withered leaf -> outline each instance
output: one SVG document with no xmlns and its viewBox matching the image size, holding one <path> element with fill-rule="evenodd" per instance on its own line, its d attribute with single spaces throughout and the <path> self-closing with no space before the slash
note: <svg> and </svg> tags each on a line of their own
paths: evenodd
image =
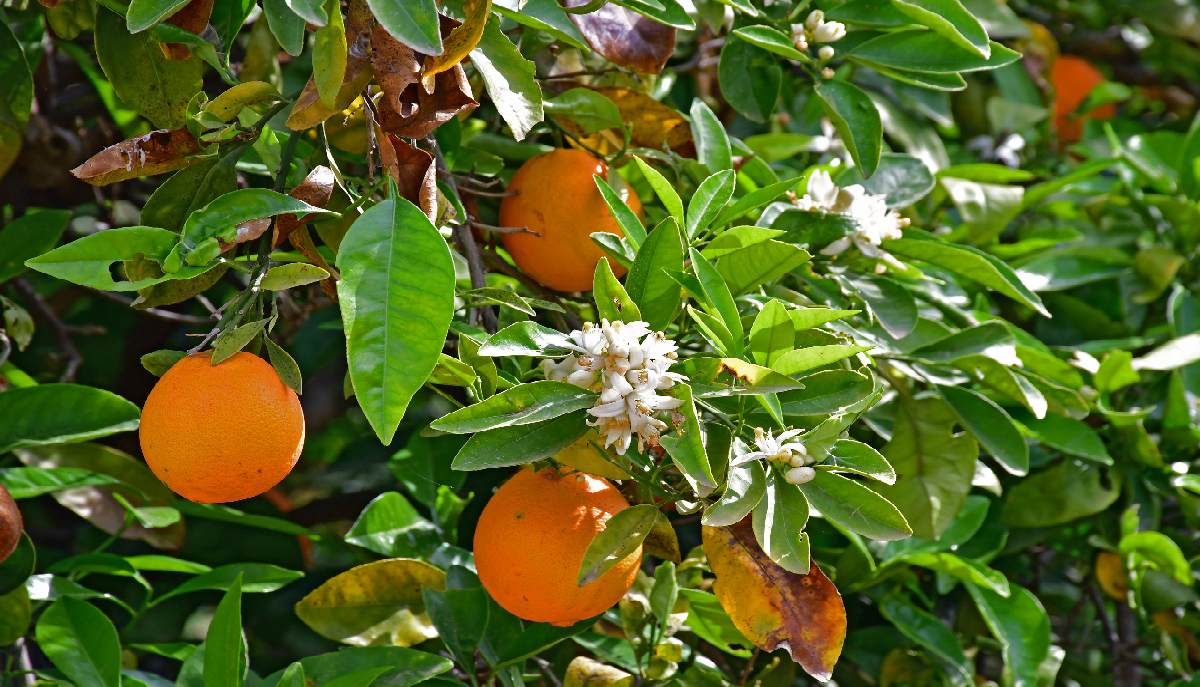
<svg viewBox="0 0 1200 687">
<path fill-rule="evenodd" d="M 311 78 L 300 93 L 287 120 L 287 126 L 294 131 L 303 131 L 316 126 L 328 119 L 338 112 L 347 108 L 366 86 L 371 78 L 372 72 L 370 63 L 351 54 L 348 59 L 343 83 L 336 96 L 334 106 L 330 108 L 321 103 L 315 83 Z"/>
<path fill-rule="evenodd" d="M 436 75 L 445 71 L 460 63 L 478 45 L 486 26 L 491 7 L 491 0 L 465 0 L 463 7 L 464 21 L 443 38 L 443 52 L 439 55 L 430 56 L 425 59 L 422 77 L 422 82 L 427 90 L 432 90 Z"/>
<path fill-rule="evenodd" d="M 388 133 L 411 138 L 424 138 L 442 124 L 457 116 L 473 111 L 478 104 L 474 98 L 464 70 L 460 64 L 455 64 L 434 77 L 432 91 L 419 85 L 420 64 L 417 56 L 412 50 L 401 44 L 379 26 L 371 34 L 372 50 L 372 64 L 383 92 L 383 97 L 380 102 L 380 125 Z"/>
<path fill-rule="evenodd" d="M 775 563 L 759 548 L 749 518 L 729 527 L 704 526 L 702 530 L 703 546 L 716 579 L 714 591 L 736 628 L 765 652 L 781 647 L 812 676 L 820 680 L 828 680 L 840 655 L 847 628 L 845 609 L 839 591 L 817 565 L 813 565 L 807 575 L 792 574 Z"/>
<path fill-rule="evenodd" d="M 144 135 L 115 144 L 104 149 L 71 171 L 75 177 L 95 186 L 102 186 L 138 177 L 157 175 L 189 166 L 199 160 L 188 157 L 200 151 L 199 142 L 185 129 L 154 130 Z"/>
<path fill-rule="evenodd" d="M 616 4 L 609 3 L 594 11 L 584 14 L 571 14 L 570 17 L 592 48 L 614 64 L 640 73 L 655 74 L 660 73 L 675 49 L 676 30 Z M 565 0 L 566 7 L 579 7 L 587 4 L 590 0 Z"/>
<path fill-rule="evenodd" d="M 325 208 L 329 202 L 335 183 L 335 177 L 333 172 L 330 168 L 323 166 L 318 166 L 313 168 L 303 181 L 292 190 L 289 195 L 316 207 Z M 277 246 L 281 245 L 295 229 L 311 221 L 311 215 L 298 219 L 293 215 L 282 215 L 277 218 L 273 244 Z"/>
<path fill-rule="evenodd" d="M 324 257 L 318 251 L 306 226 L 300 226 L 288 235 L 288 239 L 292 246 L 313 264 L 326 270 L 330 276 L 319 283 L 323 292 L 334 302 L 338 301 L 335 282 L 340 278 L 336 268 L 329 264 Z"/>
<path fill-rule="evenodd" d="M 408 143 L 394 134 L 381 134 L 379 138 L 379 149 L 382 166 L 388 175 L 396 182 L 400 195 L 417 205 L 433 222 L 436 217 L 436 173 L 433 155 Z"/>
<path fill-rule="evenodd" d="M 215 0 L 193 0 L 166 20 L 169 23 L 196 35 L 203 34 L 210 20 Z M 160 45 L 164 54 L 168 59 L 177 60 L 187 59 L 191 54 L 190 50 L 186 45 L 178 43 L 165 43 Z"/>
<path fill-rule="evenodd" d="M 681 113 L 644 93 L 623 87 L 601 87 L 592 89 L 605 96 L 615 104 L 625 125 L 630 131 L 631 142 L 633 146 L 669 150 L 685 155 L 692 153 L 692 137 L 690 125 Z M 622 133 L 611 128 L 590 132 L 568 118 L 555 119 L 590 148 L 606 154 L 622 148 L 623 138 Z"/>
</svg>

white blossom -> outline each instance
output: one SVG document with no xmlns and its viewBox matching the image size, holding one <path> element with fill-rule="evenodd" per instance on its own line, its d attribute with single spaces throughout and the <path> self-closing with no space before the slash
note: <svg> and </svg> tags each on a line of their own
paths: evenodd
<svg viewBox="0 0 1200 687">
<path fill-rule="evenodd" d="M 672 396 L 659 395 L 657 391 L 669 389 L 687 377 L 668 371 L 677 361 L 677 344 L 659 332 L 652 331 L 646 322 L 609 322 L 605 320 L 599 324 L 585 323 L 582 329 L 571 332 L 568 346 L 574 353 L 559 361 L 547 360 L 542 363 L 546 379 L 565 382 L 600 393 L 597 402 L 588 412 L 592 417 L 587 424 L 597 428 L 606 446 L 613 446 L 619 454 L 625 454 L 637 434 L 639 449 L 658 444 L 659 434 L 669 426 L 657 416 L 660 412 L 677 408 L 682 402 Z"/>
<path fill-rule="evenodd" d="M 835 49 L 831 46 L 826 45 L 821 47 L 818 51 L 818 57 L 823 61 L 830 61 L 835 55 Z"/>
<path fill-rule="evenodd" d="M 739 451 L 732 463 L 735 466 L 761 459 L 776 464 L 785 471 L 785 479 L 792 484 L 802 484 L 811 480 L 815 475 L 815 471 L 807 465 L 813 460 L 802 442 L 791 440 L 803 431 L 798 429 L 788 430 L 775 437 L 770 429 L 755 428 L 755 444 L 758 450 L 749 452 Z"/>
<path fill-rule="evenodd" d="M 846 26 L 840 22 L 834 21 L 825 22 L 822 10 L 815 10 L 807 16 L 804 26 L 807 36 L 815 43 L 830 43 L 838 41 L 846 35 Z"/>
<path fill-rule="evenodd" d="M 842 188 L 837 187 L 826 170 L 817 170 L 810 176 L 807 194 L 795 202 L 801 210 L 839 214 L 849 218 L 854 226 L 849 234 L 830 243 L 820 253 L 829 256 L 838 255 L 854 245 L 864 256 L 878 259 L 895 267 L 902 268 L 902 264 L 880 247 L 884 241 L 903 237 L 902 228 L 908 224 L 908 220 L 887 207 L 885 196 L 870 193 L 861 185 L 857 184 Z"/>
</svg>

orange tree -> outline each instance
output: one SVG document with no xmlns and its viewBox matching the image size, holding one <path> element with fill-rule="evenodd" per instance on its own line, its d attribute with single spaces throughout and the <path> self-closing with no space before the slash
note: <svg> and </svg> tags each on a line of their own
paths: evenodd
<svg viewBox="0 0 1200 687">
<path fill-rule="evenodd" d="M 1187 4 L 968 0 L 42 0 L 7 5 L 0 53 L 0 684 L 147 685 L 804 685 L 1187 685 L 1200 658 L 1194 530 L 1200 517 L 1200 289 L 1196 17 Z"/>
</svg>

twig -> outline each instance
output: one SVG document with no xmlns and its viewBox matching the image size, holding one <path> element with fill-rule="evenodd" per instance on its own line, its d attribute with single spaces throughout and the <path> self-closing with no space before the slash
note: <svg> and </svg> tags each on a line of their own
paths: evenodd
<svg viewBox="0 0 1200 687">
<path fill-rule="evenodd" d="M 122 296 L 118 294 L 92 289 L 92 292 L 101 297 L 133 308 L 137 311 L 148 316 L 167 321 L 189 324 L 208 324 L 217 318 L 215 310 L 211 308 L 211 302 L 207 306 L 214 315 L 207 317 L 186 314 L 158 308 L 149 308 L 139 309 L 134 306 L 134 299 Z"/>
<path fill-rule="evenodd" d="M 524 226 L 518 227 L 499 226 L 495 225 L 487 224 L 475 221 L 470 221 L 471 226 L 475 227 L 481 230 L 493 233 L 506 234 L 528 233 L 537 236 L 541 236 L 541 233 Z"/>
<path fill-rule="evenodd" d="M 546 660 L 536 656 L 534 659 L 540 670 L 550 684 L 554 687 L 562 687 L 562 683 L 551 669 L 551 664 Z"/>
<path fill-rule="evenodd" d="M 453 229 L 455 240 L 459 245 L 467 262 L 472 288 L 476 289 L 484 287 L 486 283 L 481 252 L 468 223 L 472 220 L 468 217 L 463 222 L 455 225 Z M 437 173 L 444 179 L 455 195 L 459 195 L 457 184 L 447 165 L 443 154 L 435 140 L 430 137 L 429 142 L 435 155 Z M 485 329 L 490 332 L 495 332 L 498 328 L 498 322 L 494 310 L 489 307 L 480 306 L 470 309 L 470 317 L 473 324 L 477 324 L 481 320 Z"/>
<path fill-rule="evenodd" d="M 740 675 L 739 682 L 739 687 L 744 687 L 747 683 L 753 668 L 761 652 L 760 648 L 756 646 L 752 655 L 744 667 Z"/>
<path fill-rule="evenodd" d="M 37 684 L 37 678 L 29 652 L 26 639 L 23 637 L 18 639 L 16 644 L 18 656 L 18 664 L 23 674 L 22 682 L 28 687 L 31 687 Z"/>
<path fill-rule="evenodd" d="M 33 309 L 53 330 L 58 340 L 60 348 L 66 356 L 66 363 L 60 381 L 69 382 L 74 380 L 77 372 L 83 361 L 82 356 L 72 339 L 70 329 L 59 317 L 29 282 L 22 278 L 18 278 L 13 282 L 18 290 L 24 295 Z"/>
</svg>

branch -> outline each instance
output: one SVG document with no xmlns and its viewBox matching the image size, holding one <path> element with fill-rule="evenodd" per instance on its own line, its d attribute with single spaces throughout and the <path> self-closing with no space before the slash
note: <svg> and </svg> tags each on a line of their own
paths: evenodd
<svg viewBox="0 0 1200 687">
<path fill-rule="evenodd" d="M 77 372 L 83 361 L 83 357 L 71 338 L 71 330 L 60 318 L 29 282 L 22 278 L 16 278 L 13 283 L 16 287 L 25 297 L 34 311 L 49 325 L 56 335 L 60 347 L 66 357 L 66 364 L 60 378 L 60 382 L 70 382 L 74 380 Z"/>
<path fill-rule="evenodd" d="M 88 289 L 95 294 L 108 300 L 125 305 L 144 315 L 162 320 L 187 324 L 208 324 L 218 318 L 213 316 L 206 317 L 186 314 L 158 308 L 145 308 L 141 309 L 134 307 L 134 299 L 117 294 L 94 289 Z"/>
</svg>

